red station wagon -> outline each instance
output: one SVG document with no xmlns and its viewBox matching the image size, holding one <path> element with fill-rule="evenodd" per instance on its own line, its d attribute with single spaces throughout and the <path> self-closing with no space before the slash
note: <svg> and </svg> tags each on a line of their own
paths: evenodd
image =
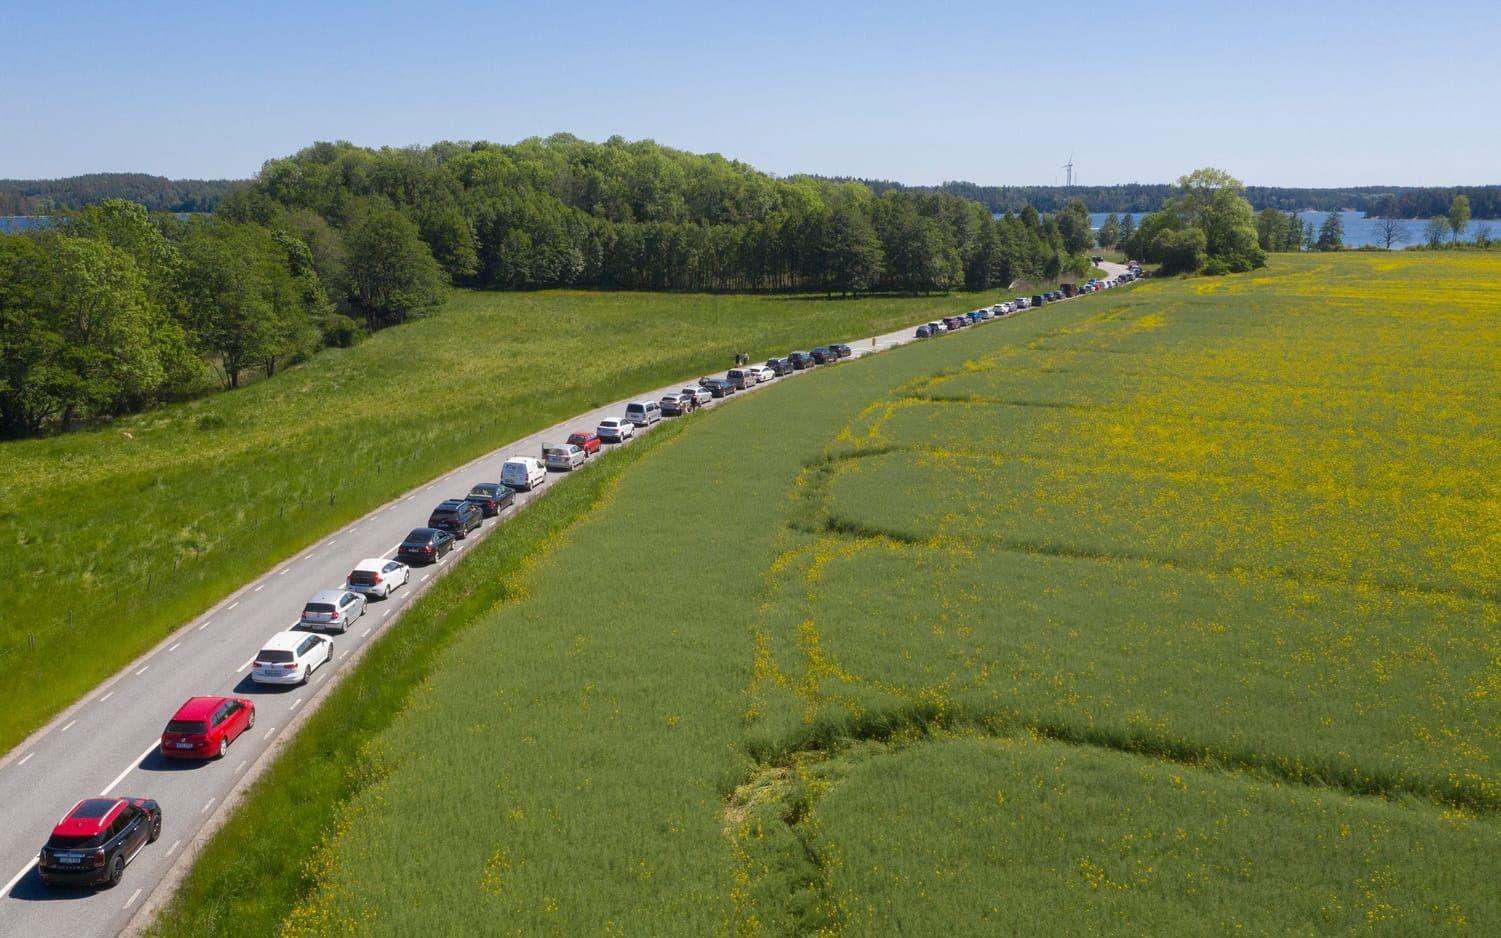
<svg viewBox="0 0 1501 938">
<path fill-rule="evenodd" d="M 586 456 L 592 455 L 600 451 L 602 442 L 594 432 L 574 432 L 567 438 L 566 443 L 577 446 L 584 451 Z"/>
<path fill-rule="evenodd" d="M 161 738 L 161 753 L 165 757 L 207 759 L 222 757 L 234 739 L 254 725 L 255 711 L 253 702 L 248 699 L 204 696 L 192 698 L 182 705 L 166 727 Z"/>
</svg>

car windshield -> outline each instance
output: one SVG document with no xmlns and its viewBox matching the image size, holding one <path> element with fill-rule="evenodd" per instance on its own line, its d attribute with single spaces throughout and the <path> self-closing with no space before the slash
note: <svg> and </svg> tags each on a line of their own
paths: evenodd
<svg viewBox="0 0 1501 938">
<path fill-rule="evenodd" d="M 308 614 L 312 613 L 319 614 L 331 613 L 335 611 L 335 607 L 331 603 L 315 602 L 310 602 L 305 605 L 304 614 Z"/>
<path fill-rule="evenodd" d="M 98 846 L 103 843 L 102 835 L 76 836 L 54 834 L 49 837 L 46 846 L 52 849 L 68 850 L 88 848 Z"/>
<path fill-rule="evenodd" d="M 457 512 L 453 509 L 440 509 L 434 511 L 431 516 L 434 519 L 443 520 L 450 519 L 456 516 Z"/>
<path fill-rule="evenodd" d="M 272 649 L 267 649 L 261 651 L 257 657 L 258 661 L 270 663 L 282 663 L 294 661 L 293 653 L 289 650 Z"/>
<path fill-rule="evenodd" d="M 207 725 L 204 721 L 182 720 L 172 720 L 167 725 L 165 731 L 169 733 L 186 734 L 202 734 L 207 732 Z"/>
</svg>

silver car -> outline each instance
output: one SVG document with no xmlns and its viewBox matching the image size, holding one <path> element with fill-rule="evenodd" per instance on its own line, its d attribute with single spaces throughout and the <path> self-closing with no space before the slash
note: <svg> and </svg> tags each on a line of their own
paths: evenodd
<svg viewBox="0 0 1501 938">
<path fill-rule="evenodd" d="M 300 620 L 301 626 L 332 629 L 342 633 L 347 630 L 350 624 L 364 614 L 366 602 L 364 595 L 348 590 L 323 590 L 314 594 L 305 605 Z"/>
<path fill-rule="evenodd" d="M 680 393 L 685 396 L 691 396 L 700 406 L 709 403 L 712 399 L 712 394 L 707 388 L 699 387 L 683 387 Z"/>
</svg>

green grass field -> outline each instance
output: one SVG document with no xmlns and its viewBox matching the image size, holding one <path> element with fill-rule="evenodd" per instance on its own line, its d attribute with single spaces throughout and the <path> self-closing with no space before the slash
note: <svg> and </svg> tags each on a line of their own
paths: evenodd
<svg viewBox="0 0 1501 938">
<path fill-rule="evenodd" d="M 12 746 L 47 718 L 181 624 L 277 561 L 412 486 L 508 441 L 602 403 L 730 363 L 735 350 L 766 356 L 789 348 L 866 335 L 964 307 L 963 297 L 829 301 L 813 298 L 549 292 L 529 294 L 460 292 L 440 315 L 381 332 L 352 350 L 328 350 L 309 363 L 243 389 L 121 420 L 107 430 L 0 444 L 0 539 L 13 568 L 0 621 L 0 752 Z"/>
<path fill-rule="evenodd" d="M 1501 930 L 1495 882 L 1501 863 L 1501 459 L 1501 260 L 1455 254 L 1282 258 L 1255 275 L 1139 284 L 805 376 L 690 421 L 620 473 L 589 511 L 514 574 L 504 558 L 476 554 L 459 565 L 464 577 L 507 577 L 506 601 L 469 612 L 404 708 L 361 747 L 371 769 L 328 806 L 326 838 L 280 895 L 283 933 L 748 934 L 1276 933 Z M 230 933 L 203 911 L 218 872 L 201 869 L 163 934 Z M 249 828 L 215 845 L 253 857 L 270 834 Z"/>
</svg>

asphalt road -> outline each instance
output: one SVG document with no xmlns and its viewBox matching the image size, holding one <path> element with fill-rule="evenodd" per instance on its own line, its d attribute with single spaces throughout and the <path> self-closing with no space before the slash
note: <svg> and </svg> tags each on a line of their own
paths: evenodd
<svg viewBox="0 0 1501 938">
<path fill-rule="evenodd" d="M 335 640 L 334 660 L 319 669 L 305 687 L 269 688 L 253 684 L 248 675 L 249 662 L 267 636 L 294 625 L 307 598 L 320 589 L 341 587 L 351 565 L 364 557 L 389 556 L 409 530 L 425 524 L 431 508 L 444 498 L 464 496 L 476 482 L 499 480 L 501 463 L 512 454 L 539 456 L 542 443 L 561 441 L 572 430 L 593 429 L 603 417 L 623 415 L 624 399 L 528 436 L 412 490 L 276 566 L 188 624 L 84 698 L 0 759 L 0 798 L 5 818 L 0 834 L 0 936 L 115 936 L 139 914 L 167 896 L 153 896 L 197 836 L 242 786 L 242 780 L 269 762 L 300 714 L 315 708 L 336 674 L 385 629 L 399 623 L 401 612 L 471 546 L 554 485 L 565 484 L 566 474 L 552 473 L 539 491 L 518 494 L 515 507 L 484 524 L 443 561 L 429 568 L 414 568 L 411 583 L 387 600 L 369 602 L 365 615 Z M 57 821 L 79 799 L 98 795 L 151 797 L 162 805 L 164 821 L 160 840 L 139 852 L 117 888 L 93 890 L 48 889 L 35 872 L 36 854 Z M 159 734 L 179 705 L 193 695 L 235 695 L 255 700 L 257 723 L 217 762 L 171 763 L 158 753 Z M 913 328 L 850 343 L 858 356 L 913 341 Z M 693 377 L 632 399 L 654 399 L 697 380 Z M 805 380 L 811 371 L 776 380 Z M 738 395 L 709 405 L 732 403 Z"/>
</svg>

